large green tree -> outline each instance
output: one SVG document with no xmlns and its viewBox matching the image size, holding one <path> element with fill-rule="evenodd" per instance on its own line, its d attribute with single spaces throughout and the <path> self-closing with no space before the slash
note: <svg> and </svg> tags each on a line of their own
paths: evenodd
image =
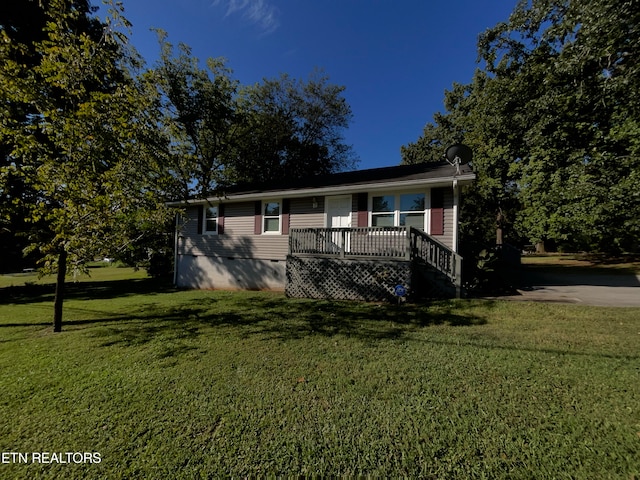
<svg viewBox="0 0 640 480">
<path fill-rule="evenodd" d="M 343 95 L 345 88 L 330 83 L 328 77 L 318 70 L 309 75 L 308 81 L 296 80 L 285 74 L 275 79 L 266 79 L 261 82 L 242 89 L 239 101 L 240 125 L 231 163 L 235 181 L 248 182 L 280 180 L 290 180 L 344 170 L 354 166 L 357 160 L 351 147 L 345 143 L 343 133 L 347 129 L 352 116 L 351 110 Z"/>
<path fill-rule="evenodd" d="M 224 59 L 210 58 L 203 69 L 187 45 L 179 45 L 177 51 L 167 40 L 166 33 L 159 31 L 161 53 L 159 62 L 154 69 L 146 73 L 146 78 L 157 86 L 163 113 L 163 131 L 166 137 L 171 170 L 180 183 L 183 198 L 193 195 L 206 196 L 214 192 L 222 193 L 227 186 L 243 182 L 292 180 L 306 176 L 335 172 L 354 165 L 355 157 L 351 148 L 345 144 L 343 134 L 351 118 L 351 110 L 343 95 L 344 87 L 331 84 L 327 76 L 317 72 L 311 75 L 307 81 L 297 80 L 285 75 L 253 85 L 243 87 L 233 76 Z"/>
<path fill-rule="evenodd" d="M 234 143 L 237 123 L 236 100 L 239 85 L 222 58 L 209 58 L 204 69 L 200 67 L 198 59 L 192 55 L 190 48 L 183 44 L 178 45 L 177 54 L 172 44 L 168 42 L 166 32 L 158 31 L 161 52 L 159 61 L 155 69 L 145 72 L 146 81 L 156 84 L 156 93 L 162 114 L 161 129 L 167 141 L 166 153 L 171 171 L 181 186 L 180 197 L 185 198 L 191 195 L 207 196 L 226 182 L 226 161 Z"/>
<path fill-rule="evenodd" d="M 42 37 L 20 38 L 11 35 L 11 26 L 2 29 L 0 76 L 0 90 L 6 100 L 2 107 L 13 111 L 3 116 L 0 133 L 6 149 L 2 179 L 18 176 L 33 194 L 27 206 L 21 198 L 13 199 L 29 212 L 29 220 L 46 225 L 45 235 L 34 239 L 33 247 L 42 257 L 42 272 L 57 272 L 56 296 L 54 310 L 54 331 L 61 331 L 65 276 L 73 270 L 82 270 L 87 262 L 99 255 L 116 254 L 137 241 L 143 228 L 153 229 L 165 222 L 166 214 L 159 191 L 172 192 L 171 181 L 157 162 L 154 128 L 157 120 L 152 114 L 153 96 L 147 94 L 146 85 L 135 81 L 130 72 L 137 67 L 137 59 L 131 55 L 123 29 L 127 27 L 119 4 L 113 4 L 104 20 L 98 20 L 86 1 L 52 0 L 38 3 L 46 19 Z M 22 52 L 34 52 L 32 65 L 19 61 Z M 13 114 L 20 109 L 24 114 Z"/>
<path fill-rule="evenodd" d="M 640 173 L 639 130 L 639 88 L 638 51 L 640 44 L 640 5 L 638 1 L 588 0 L 534 0 L 520 2 L 507 22 L 501 23 L 480 35 L 479 52 L 483 63 L 470 85 L 457 87 L 446 95 L 456 97 L 447 110 L 426 127 L 422 138 L 402 150 L 405 162 L 421 161 L 430 153 L 426 146 L 455 135 L 475 148 L 474 160 L 480 179 L 474 190 L 483 200 L 473 207 L 488 213 L 487 202 L 509 203 L 513 232 L 535 243 L 550 240 L 576 248 L 609 251 L 637 250 L 640 233 L 640 197 L 637 187 Z"/>
<path fill-rule="evenodd" d="M 21 160 L 11 156 L 12 142 L 5 140 L 4 131 L 0 131 L 0 201 L 0 242 L 3 248 L 3 254 L 0 260 L 0 272 L 8 272 L 34 266 L 38 255 L 23 255 L 23 251 L 29 244 L 29 238 L 41 237 L 46 233 L 41 222 L 30 222 L 29 206 L 37 201 L 37 192 L 26 183 L 17 166 Z M 40 56 L 35 47 L 36 43 L 45 39 L 47 17 L 45 11 L 37 1 L 21 1 L 19 2 L 1 2 L 0 7 L 0 31 L 6 48 L 10 42 L 14 47 L 3 49 L 3 60 L 24 66 L 24 72 L 38 65 Z M 3 101 L 0 108 L 4 126 L 10 121 L 16 124 L 23 124 L 29 121 L 30 116 L 37 115 L 37 109 L 32 105 L 3 90 L 0 95 Z M 75 8 L 89 7 L 83 4 Z"/>
</svg>

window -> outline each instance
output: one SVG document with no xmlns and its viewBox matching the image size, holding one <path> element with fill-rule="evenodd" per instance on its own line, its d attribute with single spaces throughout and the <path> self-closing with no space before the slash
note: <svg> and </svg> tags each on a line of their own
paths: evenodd
<svg viewBox="0 0 640 480">
<path fill-rule="evenodd" d="M 399 225 L 424 229 L 425 194 L 405 194 L 399 196 L 399 208 L 400 212 Z"/>
<path fill-rule="evenodd" d="M 263 215 L 263 233 L 280 233 L 280 215 L 281 211 L 280 206 L 280 202 L 276 201 L 263 201 L 263 207 L 262 211 Z"/>
<path fill-rule="evenodd" d="M 425 223 L 425 193 L 411 193 L 409 194 L 376 196 L 372 197 L 371 227 L 401 226 L 413 227 L 424 229 Z"/>
<path fill-rule="evenodd" d="M 204 209 L 204 234 L 218 234 L 218 206 L 216 205 L 214 206 L 210 206 Z"/>
<path fill-rule="evenodd" d="M 387 196 L 376 196 L 372 198 L 372 216 L 371 225 L 374 227 L 379 227 L 394 226 L 395 220 L 395 196 L 385 195 Z"/>
</svg>

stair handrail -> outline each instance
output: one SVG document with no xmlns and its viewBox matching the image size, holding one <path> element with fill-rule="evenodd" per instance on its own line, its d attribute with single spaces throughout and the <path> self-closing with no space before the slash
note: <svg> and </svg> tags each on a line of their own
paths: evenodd
<svg viewBox="0 0 640 480">
<path fill-rule="evenodd" d="M 410 245 L 413 258 L 420 260 L 445 275 L 455 286 L 458 293 L 462 290 L 462 257 L 450 248 L 424 231 L 415 227 L 411 227 L 409 231 Z M 420 241 L 421 245 L 417 245 Z"/>
</svg>

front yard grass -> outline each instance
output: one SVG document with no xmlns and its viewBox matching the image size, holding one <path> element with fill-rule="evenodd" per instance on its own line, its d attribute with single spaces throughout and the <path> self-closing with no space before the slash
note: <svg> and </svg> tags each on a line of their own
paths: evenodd
<svg viewBox="0 0 640 480">
<path fill-rule="evenodd" d="M 0 478 L 190 478 L 286 475 L 464 478 L 640 478 L 640 309 L 490 301 L 445 301 L 424 305 L 386 305 L 287 299 L 281 294 L 262 292 L 180 291 L 159 288 L 150 280 L 141 278 L 108 282 L 92 281 L 70 286 L 62 334 L 51 334 L 51 292 L 25 287 L 0 288 L 0 452 L 99 452 L 100 464 L 0 463 Z"/>
<path fill-rule="evenodd" d="M 522 256 L 522 264 L 530 267 L 539 268 L 543 268 L 547 270 L 554 270 L 561 269 L 568 273 L 607 274 L 640 274 L 640 256 L 631 254 L 612 257 L 604 255 L 584 253 L 578 253 L 574 254 L 539 254 Z"/>
</svg>

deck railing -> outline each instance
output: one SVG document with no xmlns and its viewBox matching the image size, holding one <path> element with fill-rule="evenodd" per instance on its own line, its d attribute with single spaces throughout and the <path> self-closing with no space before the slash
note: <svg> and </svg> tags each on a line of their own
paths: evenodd
<svg viewBox="0 0 640 480">
<path fill-rule="evenodd" d="M 412 257 L 424 262 L 443 274 L 451 281 L 456 288 L 456 296 L 459 297 L 461 293 L 462 283 L 462 257 L 448 247 L 421 230 L 411 227 L 410 232 L 410 237 Z"/>
<path fill-rule="evenodd" d="M 289 254 L 300 256 L 321 256 L 345 258 L 361 258 L 365 257 L 395 259 L 409 259 L 410 254 L 406 227 L 359 227 L 355 228 L 306 228 L 292 229 L 289 234 Z"/>
<path fill-rule="evenodd" d="M 355 228 L 293 228 L 289 233 L 289 254 L 295 256 L 328 257 L 350 259 L 377 259 L 416 260 L 421 261 L 445 275 L 457 288 L 461 288 L 461 278 L 462 258 L 451 249 L 423 231 L 413 227 L 359 227 Z"/>
</svg>

